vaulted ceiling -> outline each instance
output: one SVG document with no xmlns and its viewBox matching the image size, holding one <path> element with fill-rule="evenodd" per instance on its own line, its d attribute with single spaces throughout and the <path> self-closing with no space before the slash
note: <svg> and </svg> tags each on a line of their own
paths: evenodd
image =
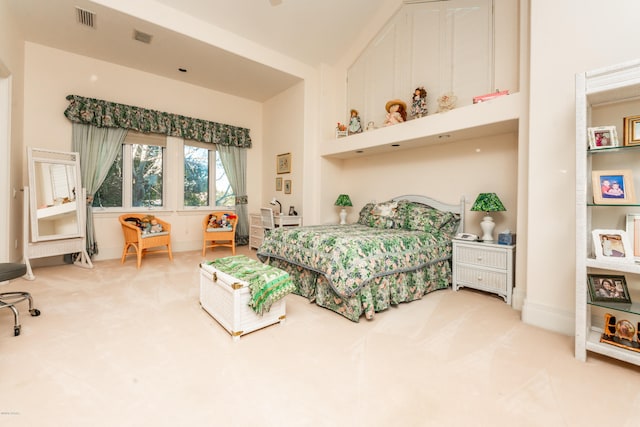
<svg viewBox="0 0 640 427">
<path fill-rule="evenodd" d="M 25 40 L 174 79 L 222 92 L 262 102 L 298 82 L 299 77 L 203 41 L 122 11 L 130 0 L 8 0 L 11 12 L 24 32 Z M 213 30 L 227 32 L 303 64 L 315 67 L 322 63 L 334 65 L 350 42 L 356 39 L 377 13 L 399 7 L 403 0 L 138 0 L 149 10 L 162 11 L 166 15 L 186 16 L 208 26 Z M 141 39 L 150 36 L 150 44 L 137 40 L 135 34 Z"/>
</svg>

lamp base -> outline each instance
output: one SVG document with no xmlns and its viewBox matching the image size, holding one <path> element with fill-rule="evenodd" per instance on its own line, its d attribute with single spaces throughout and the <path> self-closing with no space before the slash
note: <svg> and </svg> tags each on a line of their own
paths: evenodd
<svg viewBox="0 0 640 427">
<path fill-rule="evenodd" d="M 495 224 L 492 218 L 487 214 L 483 219 L 480 225 L 483 232 L 483 236 L 482 236 L 481 240 L 488 243 L 493 243 L 494 241 L 493 236 L 493 232 Z"/>
<path fill-rule="evenodd" d="M 342 208 L 339 215 L 340 217 L 340 225 L 344 225 L 346 224 L 347 212 L 345 208 Z"/>
</svg>

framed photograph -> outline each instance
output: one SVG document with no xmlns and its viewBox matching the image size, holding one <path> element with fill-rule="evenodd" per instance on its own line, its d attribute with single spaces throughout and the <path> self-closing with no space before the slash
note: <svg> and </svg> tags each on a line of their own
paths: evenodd
<svg viewBox="0 0 640 427">
<path fill-rule="evenodd" d="M 290 173 L 291 171 L 291 153 L 287 153 L 283 154 L 277 155 L 277 174 L 281 174 Z"/>
<path fill-rule="evenodd" d="M 276 177 L 276 191 L 282 191 L 282 187 L 283 183 L 282 181 L 283 181 L 281 177 Z"/>
<path fill-rule="evenodd" d="M 633 250 L 633 256 L 636 261 L 640 261 L 640 214 L 626 214 L 626 231 L 631 243 Z"/>
<path fill-rule="evenodd" d="M 594 204 L 631 204 L 635 203 L 635 192 L 633 186 L 633 178 L 631 170 L 603 170 L 592 172 L 592 180 Z"/>
<path fill-rule="evenodd" d="M 640 145 L 640 115 L 636 116 L 624 117 L 624 145 L 627 146 L 636 145 Z"/>
<path fill-rule="evenodd" d="M 593 150 L 598 149 L 617 147 L 620 146 L 615 126 L 602 126 L 598 127 L 591 127 L 587 129 L 589 144 L 589 149 Z"/>
<path fill-rule="evenodd" d="M 634 262 L 633 250 L 630 241 L 626 232 L 622 230 L 597 229 L 592 231 L 593 243 L 596 259 L 601 261 L 630 263 Z"/>
<path fill-rule="evenodd" d="M 631 300 L 626 281 L 625 276 L 621 275 L 610 275 L 588 274 L 589 289 L 589 293 L 592 301 L 611 302 L 631 303 Z"/>
<path fill-rule="evenodd" d="M 292 190 L 292 181 L 290 180 L 284 180 L 284 194 L 291 194 Z"/>
</svg>

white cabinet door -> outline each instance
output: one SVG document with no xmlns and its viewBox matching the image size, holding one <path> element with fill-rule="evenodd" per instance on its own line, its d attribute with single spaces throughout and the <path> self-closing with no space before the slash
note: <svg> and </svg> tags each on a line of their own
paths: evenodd
<svg viewBox="0 0 640 427">
<path fill-rule="evenodd" d="M 429 114 L 437 111 L 437 98 L 446 92 L 452 91 L 458 98 L 458 106 L 471 104 L 474 96 L 494 91 L 492 82 L 494 70 L 493 55 L 493 33 L 492 0 L 452 0 L 441 2 L 405 5 L 400 10 L 381 31 L 348 71 L 347 91 L 348 107 L 357 109 L 363 122 L 375 121 L 376 126 L 382 126 L 386 112 L 384 108 L 387 101 L 397 98 L 406 102 L 410 112 L 411 96 L 417 86 L 424 86 L 428 93 Z"/>
</svg>

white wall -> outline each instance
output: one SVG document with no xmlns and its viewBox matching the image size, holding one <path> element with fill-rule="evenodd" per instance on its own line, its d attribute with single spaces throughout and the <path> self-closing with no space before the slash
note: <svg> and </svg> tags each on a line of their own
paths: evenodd
<svg viewBox="0 0 640 427">
<path fill-rule="evenodd" d="M 260 206 L 271 207 L 269 203 L 274 196 L 281 204 L 283 213 L 288 214 L 290 206 L 294 206 L 299 215 L 304 215 L 303 203 L 304 195 L 303 189 L 305 176 L 304 171 L 304 95 L 304 81 L 270 99 L 264 105 L 263 139 L 264 143 L 262 165 L 262 174 L 263 178 L 261 189 L 263 196 Z M 290 153 L 292 158 L 291 173 L 281 174 L 276 174 L 276 155 Z M 276 177 L 292 181 L 291 194 L 284 194 L 284 188 L 277 192 L 275 185 Z"/>
<path fill-rule="evenodd" d="M 365 204 L 373 200 L 381 202 L 402 194 L 419 194 L 431 196 L 441 201 L 454 204 L 458 203 L 461 195 L 465 196 L 467 209 L 465 230 L 478 235 L 482 234 L 479 225 L 484 215 L 480 212 L 468 212 L 479 192 L 496 192 L 506 208 L 506 212 L 491 214 L 496 222 L 495 233 L 508 229 L 515 230 L 517 210 L 516 202 L 517 192 L 517 157 L 518 153 L 517 134 L 505 134 L 489 138 L 474 139 L 418 149 L 401 150 L 395 153 L 365 157 L 344 161 L 340 190 L 349 194 L 355 206 L 349 212 L 348 220 L 352 222 L 357 220 L 359 211 Z M 336 219 L 338 209 L 334 207 Z M 337 191 L 333 198 L 337 198 Z"/>
<path fill-rule="evenodd" d="M 527 272 L 527 294 L 522 315 L 525 322 L 572 335 L 574 330 L 575 276 L 574 260 L 575 256 L 575 157 L 574 153 L 575 133 L 575 101 L 574 78 L 576 73 L 638 58 L 637 41 L 638 28 L 633 17 L 640 15 L 640 3 L 634 0 L 622 0 L 614 2 L 604 2 L 596 0 L 575 0 L 569 1 L 537 0 L 531 2 L 530 114 L 529 153 L 529 219 Z"/>
<path fill-rule="evenodd" d="M 18 262 L 22 257 L 22 194 L 19 190 L 22 186 L 22 154 L 23 92 L 23 86 L 24 82 L 23 71 L 24 50 L 20 30 L 16 25 L 9 12 L 8 2 L 0 2 L 0 79 L 4 79 L 4 88 L 10 92 L 11 102 L 11 110 L 9 120 L 9 128 L 1 127 L 0 132 L 4 133 L 0 139 L 0 168 L 4 177 L 0 182 L 0 210 L 4 220 L 0 222 L 0 239 L 2 262 Z"/>
<path fill-rule="evenodd" d="M 257 210 L 261 199 L 262 147 L 262 105 L 256 102 L 220 93 L 113 64 L 27 42 L 25 60 L 25 122 L 23 151 L 29 146 L 69 151 L 71 146 L 71 122 L 62 115 L 68 105 L 65 96 L 74 94 L 173 113 L 249 128 L 253 144 L 247 157 L 249 211 Z M 201 212 L 169 210 L 156 214 L 172 224 L 172 244 L 174 251 L 201 249 Z M 115 213 L 95 213 L 95 220 L 99 253 L 94 259 L 119 258 L 122 250 L 122 233 Z M 23 181 L 26 186 L 28 181 L 26 164 L 23 162 Z"/>
</svg>

